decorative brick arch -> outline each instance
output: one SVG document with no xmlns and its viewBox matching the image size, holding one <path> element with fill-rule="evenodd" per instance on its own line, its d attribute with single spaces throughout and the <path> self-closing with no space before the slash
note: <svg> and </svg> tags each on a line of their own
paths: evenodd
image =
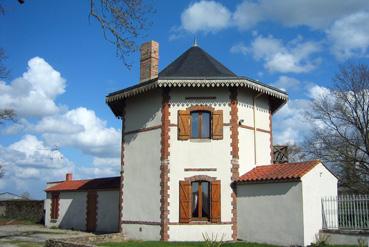
<svg viewBox="0 0 369 247">
<path fill-rule="evenodd" d="M 197 175 L 193 176 L 185 178 L 185 181 L 189 182 L 193 183 L 191 182 L 198 181 L 203 181 L 212 182 L 216 180 L 216 177 L 212 177 L 205 175 Z"/>
<path fill-rule="evenodd" d="M 194 105 L 185 109 L 190 112 L 195 111 L 208 111 L 212 113 L 216 110 L 213 107 L 205 105 Z"/>
</svg>

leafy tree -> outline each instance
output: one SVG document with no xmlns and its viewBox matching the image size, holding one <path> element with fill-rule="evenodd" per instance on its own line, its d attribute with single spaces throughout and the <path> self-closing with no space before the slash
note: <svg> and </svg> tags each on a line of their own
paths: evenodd
<svg viewBox="0 0 369 247">
<path fill-rule="evenodd" d="M 323 95 L 313 102 L 312 107 L 308 112 L 308 116 L 316 125 L 311 134 L 303 145 L 306 153 L 313 158 L 318 158 L 327 164 L 331 165 L 337 173 L 340 179 L 340 185 L 345 187 L 356 193 L 369 193 L 369 66 L 361 64 L 357 65 L 351 64 L 342 67 L 334 78 L 334 85 L 328 94 Z"/>
</svg>

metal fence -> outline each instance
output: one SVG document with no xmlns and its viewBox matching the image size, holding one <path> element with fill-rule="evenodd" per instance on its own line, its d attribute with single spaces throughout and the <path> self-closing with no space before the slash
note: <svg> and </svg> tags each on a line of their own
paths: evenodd
<svg viewBox="0 0 369 247">
<path fill-rule="evenodd" d="M 336 197 L 328 197 L 322 198 L 322 209 L 323 225 L 323 229 L 341 229 L 364 230 L 369 230 L 369 195 L 341 195 Z"/>
</svg>

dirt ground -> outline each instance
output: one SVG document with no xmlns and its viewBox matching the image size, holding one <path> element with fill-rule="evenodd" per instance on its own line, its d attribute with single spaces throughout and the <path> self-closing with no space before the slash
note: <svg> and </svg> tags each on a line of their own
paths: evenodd
<svg viewBox="0 0 369 247">
<path fill-rule="evenodd" d="M 54 229 L 50 229 L 46 228 L 42 225 L 30 224 L 10 224 L 6 225 L 0 225 L 0 247 L 39 247 L 43 246 L 45 241 L 49 239 L 65 238 L 74 237 L 78 237 L 87 236 L 92 234 L 84 232 L 68 230 Z"/>
</svg>

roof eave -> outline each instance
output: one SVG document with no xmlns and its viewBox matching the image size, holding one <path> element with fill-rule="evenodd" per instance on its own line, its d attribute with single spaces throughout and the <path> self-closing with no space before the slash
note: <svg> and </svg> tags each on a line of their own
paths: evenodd
<svg viewBox="0 0 369 247">
<path fill-rule="evenodd" d="M 247 181 L 237 180 L 232 183 L 234 183 L 238 185 L 249 184 L 257 184 L 274 183 L 278 183 L 295 182 L 301 182 L 301 177 L 299 178 L 289 178 L 277 179 L 273 179 L 255 180 Z"/>
<path fill-rule="evenodd" d="M 114 113 L 116 117 L 122 116 L 122 111 L 124 104 L 124 99 L 128 98 L 159 87 L 242 87 L 249 88 L 258 92 L 261 92 L 278 100 L 277 107 L 271 111 L 274 112 L 287 102 L 288 98 L 288 94 L 285 92 L 260 82 L 243 77 L 217 78 L 207 77 L 187 78 L 178 78 L 160 77 L 136 85 L 125 89 L 114 92 L 106 96 L 106 102 Z"/>
</svg>

